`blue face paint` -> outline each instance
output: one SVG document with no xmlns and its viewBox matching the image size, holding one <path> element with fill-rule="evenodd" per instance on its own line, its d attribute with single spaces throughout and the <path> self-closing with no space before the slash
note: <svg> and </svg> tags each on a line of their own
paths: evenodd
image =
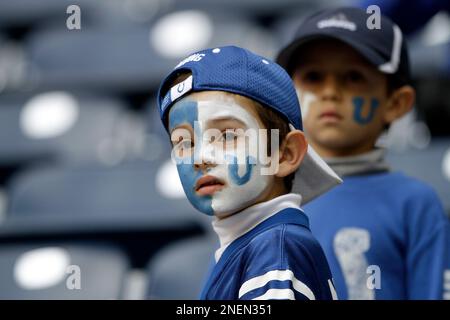
<svg viewBox="0 0 450 320">
<path fill-rule="evenodd" d="M 362 117 L 362 112 L 364 103 L 364 99 L 361 97 L 355 97 L 354 99 L 353 97 L 354 112 L 353 114 L 355 122 L 359 123 L 359 124 L 363 125 L 367 124 L 373 120 L 375 113 L 375 112 L 379 105 L 379 101 L 377 99 L 373 98 L 371 100 L 370 108 L 369 112 L 366 117 Z"/>
<path fill-rule="evenodd" d="M 196 170 L 192 158 L 190 163 L 177 163 L 177 169 L 183 188 L 188 199 L 195 208 L 204 213 L 210 215 L 214 214 L 212 207 L 212 198 L 210 195 L 202 196 L 197 195 L 195 189 L 196 182 L 203 174 L 201 170 Z M 197 153 L 201 149 L 199 143 L 201 143 L 201 132 L 197 132 L 201 129 L 193 124 L 198 120 L 198 106 L 196 101 L 181 101 L 174 105 L 169 115 L 169 126 L 170 130 L 182 124 L 188 124 L 197 129 L 194 133 L 196 136 L 197 145 L 195 149 Z"/>
<path fill-rule="evenodd" d="M 211 195 L 200 196 L 196 194 L 195 187 L 197 181 L 203 174 L 203 172 L 199 170 L 195 170 L 193 164 L 181 164 L 176 166 L 177 168 L 183 188 L 188 199 L 195 208 L 204 213 L 212 216 L 214 213 L 212 207 L 212 199 Z"/>
<path fill-rule="evenodd" d="M 237 157 L 233 157 L 232 162 L 231 160 L 232 163 L 228 165 L 228 172 L 229 176 L 233 183 L 237 185 L 242 185 L 246 183 L 250 180 L 252 172 L 253 166 L 255 166 L 250 163 L 250 159 L 254 159 L 252 163 L 256 163 L 255 159 L 253 157 L 247 156 L 245 166 L 246 164 L 246 169 L 245 174 L 241 177 L 238 172 L 239 168 L 239 166 L 237 162 Z"/>
<path fill-rule="evenodd" d="M 174 105 L 170 111 L 169 116 L 169 130 L 172 131 L 176 127 L 184 123 L 189 124 L 194 128 L 194 123 L 198 118 L 198 111 L 197 102 L 193 101 L 180 101 Z"/>
</svg>

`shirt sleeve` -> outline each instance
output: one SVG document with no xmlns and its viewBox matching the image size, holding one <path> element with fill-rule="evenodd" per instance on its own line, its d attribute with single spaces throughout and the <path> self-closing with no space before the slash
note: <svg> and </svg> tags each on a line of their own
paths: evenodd
<svg viewBox="0 0 450 320">
<path fill-rule="evenodd" d="M 309 300 L 337 298 L 335 292 L 328 266 L 320 247 L 314 241 L 300 231 L 299 226 L 283 225 L 282 227 L 266 232 L 254 239 L 247 249 L 247 259 L 239 291 L 238 298 L 244 300 Z"/>
<path fill-rule="evenodd" d="M 407 211 L 412 212 L 409 216 L 410 221 L 407 223 L 408 233 L 408 247 L 406 260 L 407 266 L 407 277 L 408 299 L 443 299 L 444 275 L 449 253 L 448 238 L 448 221 L 439 199 L 432 189 L 424 189 L 421 193 L 420 202 L 418 197 L 408 205 Z"/>
<path fill-rule="evenodd" d="M 450 300 L 450 220 L 448 219 L 447 218 L 447 223 L 446 230 L 447 228 L 446 237 L 446 242 L 447 248 L 446 246 L 445 263 L 445 267 L 443 279 L 443 297 L 441 297 L 445 300 Z"/>
</svg>

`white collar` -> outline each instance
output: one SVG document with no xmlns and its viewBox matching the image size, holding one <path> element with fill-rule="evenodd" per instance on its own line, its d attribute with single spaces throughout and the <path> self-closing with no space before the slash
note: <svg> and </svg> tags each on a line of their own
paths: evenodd
<svg viewBox="0 0 450 320">
<path fill-rule="evenodd" d="M 251 206 L 229 217 L 221 219 L 214 217 L 212 224 L 214 230 L 218 235 L 220 243 L 220 247 L 215 254 L 215 260 L 217 262 L 228 245 L 241 236 L 248 232 L 262 222 L 282 210 L 288 208 L 299 208 L 303 197 L 300 194 L 290 193 L 272 199 L 268 201 Z"/>
</svg>

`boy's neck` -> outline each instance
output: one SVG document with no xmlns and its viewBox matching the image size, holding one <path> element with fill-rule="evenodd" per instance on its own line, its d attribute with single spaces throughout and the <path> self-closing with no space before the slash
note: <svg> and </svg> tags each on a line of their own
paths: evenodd
<svg viewBox="0 0 450 320">
<path fill-rule="evenodd" d="M 325 158 L 324 159 L 337 174 L 342 177 L 356 175 L 365 175 L 369 174 L 385 172 L 390 171 L 390 167 L 385 161 L 385 150 L 381 148 L 376 148 L 369 152 L 362 154 L 354 156 L 341 157 Z"/>
<path fill-rule="evenodd" d="M 249 231 L 267 219 L 284 209 L 289 208 L 294 208 L 299 209 L 301 204 L 302 197 L 299 194 L 289 193 L 251 206 L 227 218 L 219 219 L 215 217 L 212 223 L 213 227 L 219 238 L 221 247 L 216 252 L 216 261 L 218 261 L 221 255 L 228 245 L 233 241 Z"/>
<path fill-rule="evenodd" d="M 311 145 L 318 154 L 323 158 L 333 158 L 350 157 L 362 155 L 370 152 L 376 150 L 375 144 L 364 145 L 351 147 L 347 148 L 329 148 L 310 142 Z"/>
</svg>

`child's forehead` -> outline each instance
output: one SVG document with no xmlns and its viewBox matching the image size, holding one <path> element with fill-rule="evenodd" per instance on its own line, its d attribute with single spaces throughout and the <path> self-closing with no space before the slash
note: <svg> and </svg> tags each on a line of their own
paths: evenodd
<svg viewBox="0 0 450 320">
<path fill-rule="evenodd" d="M 222 91 L 202 91 L 198 92 L 194 92 L 187 95 L 175 103 L 172 107 L 169 113 L 169 122 L 175 114 L 179 113 L 178 109 L 184 109 L 188 106 L 196 108 L 204 106 L 210 110 L 209 115 L 214 116 L 222 113 L 226 113 L 227 110 L 232 111 L 238 111 L 234 114 L 237 116 L 245 114 L 259 121 L 259 119 L 257 107 L 258 103 L 251 99 L 241 95 Z"/>
</svg>

